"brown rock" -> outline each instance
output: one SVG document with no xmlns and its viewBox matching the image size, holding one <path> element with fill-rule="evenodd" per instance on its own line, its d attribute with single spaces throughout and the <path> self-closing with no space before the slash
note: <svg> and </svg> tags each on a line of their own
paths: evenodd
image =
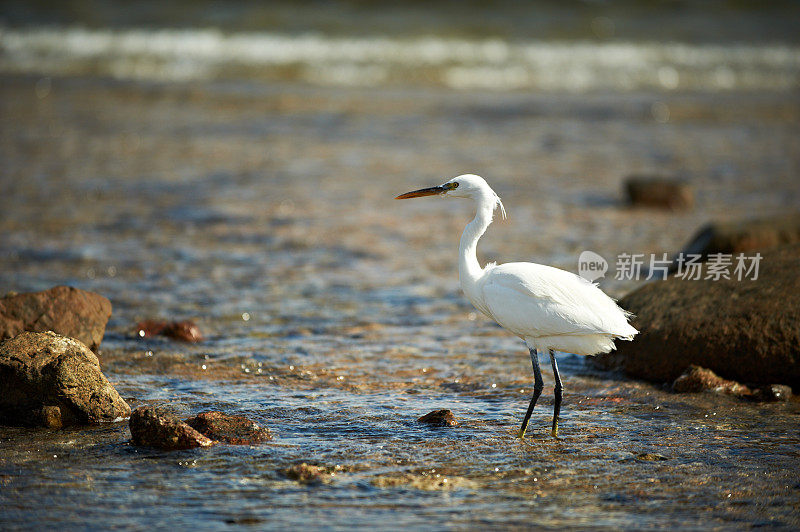
<svg viewBox="0 0 800 532">
<path fill-rule="evenodd" d="M 60 408 L 56 406 L 43 406 L 40 413 L 41 424 L 46 427 L 51 428 L 63 428 L 63 422 Z"/>
<path fill-rule="evenodd" d="M 632 342 L 619 342 L 617 350 L 593 359 L 605 369 L 620 369 L 629 375 L 657 382 L 672 382 L 691 364 L 710 369 L 725 378 L 747 383 L 766 384 L 781 383 L 795 387 L 800 386 L 800 277 L 800 244 L 763 252 L 757 280 L 745 279 L 739 282 L 734 276 L 729 280 L 685 280 L 675 277 L 646 284 L 621 300 L 619 305 L 637 315 L 631 322 L 640 332 Z"/>
<path fill-rule="evenodd" d="M 57 426 L 122 420 L 130 415 L 130 408 L 102 373 L 97 357 L 83 344 L 77 340 L 49 332 L 41 333 L 25 332 L 0 343 L 0 422 L 11 424 Z"/>
<path fill-rule="evenodd" d="M 705 256 L 716 253 L 731 254 L 765 250 L 789 244 L 800 243 L 800 213 L 792 213 L 762 218 L 722 223 L 713 223 L 702 227 L 683 250 L 683 254 L 700 254 Z"/>
<path fill-rule="evenodd" d="M 754 394 L 753 399 L 766 402 L 785 402 L 790 400 L 792 396 L 792 389 L 788 386 L 785 385 L 771 384 L 758 389 Z"/>
<path fill-rule="evenodd" d="M 66 286 L 58 286 L 41 292 L 9 295 L 0 299 L 0 339 L 11 338 L 25 331 L 36 332 L 52 331 L 62 335 L 77 339 L 96 351 L 102 340 L 107 322 L 112 312 L 111 302 L 101 295 Z"/>
<path fill-rule="evenodd" d="M 692 207 L 694 203 L 694 196 L 692 187 L 684 181 L 671 178 L 653 178 L 632 176 L 625 180 L 625 189 L 631 205 L 639 207 L 652 207 L 670 209 L 687 209 Z"/>
<path fill-rule="evenodd" d="M 680 393 L 698 393 L 708 391 L 719 393 L 725 393 L 735 395 L 750 395 L 750 390 L 746 387 L 734 381 L 723 379 L 710 370 L 694 365 L 690 365 L 686 371 L 675 380 L 672 386 L 673 391 Z"/>
<path fill-rule="evenodd" d="M 196 417 L 188 419 L 185 422 L 194 429 L 211 439 L 229 444 L 240 445 L 251 445 L 271 440 L 272 436 L 269 430 L 261 427 L 257 424 L 243 416 L 229 415 L 216 411 L 199 413 Z"/>
<path fill-rule="evenodd" d="M 138 337 L 147 338 L 159 335 L 171 338 L 177 340 L 192 343 L 202 341 L 203 337 L 197 325 L 192 321 L 187 320 L 170 322 L 161 320 L 146 320 L 136 324 L 136 334 Z"/>
<path fill-rule="evenodd" d="M 664 461 L 670 459 L 663 455 L 656 453 L 641 453 L 636 456 L 637 460 L 648 461 Z"/>
<path fill-rule="evenodd" d="M 151 447 L 167 450 L 174 450 L 187 449 L 212 445 L 213 441 L 173 415 L 155 407 L 149 406 L 143 406 L 134 410 L 131 415 L 129 424 L 131 433 L 132 441 L 135 445 Z"/>
<path fill-rule="evenodd" d="M 458 423 L 453 414 L 449 409 L 435 410 L 419 418 L 417 422 L 425 423 L 437 426 L 456 426 Z"/>
</svg>

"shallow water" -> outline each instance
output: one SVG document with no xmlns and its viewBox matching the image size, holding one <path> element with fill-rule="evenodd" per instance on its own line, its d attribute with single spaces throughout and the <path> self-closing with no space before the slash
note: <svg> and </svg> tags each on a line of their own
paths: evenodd
<svg viewBox="0 0 800 532">
<path fill-rule="evenodd" d="M 654 386 L 595 371 L 576 355 L 558 355 L 566 388 L 560 441 L 549 438 L 553 375 L 544 368 L 546 387 L 524 443 L 514 437 L 532 389 L 530 365 L 523 344 L 477 314 L 459 292 L 455 256 L 459 233 L 472 214 L 469 203 L 434 199 L 395 203 L 394 195 L 468 171 L 484 174 L 504 199 L 510 220 L 492 225 L 478 251 L 486 260 L 533 260 L 575 270 L 579 252 L 589 248 L 610 259 L 621 252 L 656 253 L 678 250 L 702 222 L 785 210 L 800 204 L 798 101 L 785 93 L 528 95 L 410 89 L 345 90 L 242 82 L 181 85 L 113 82 L 95 78 L 4 77 L 0 86 L 0 150 L 3 193 L 0 199 L 0 290 L 29 291 L 66 283 L 109 296 L 115 308 L 99 355 L 105 372 L 131 404 L 164 403 L 183 416 L 212 408 L 247 415 L 272 429 L 275 441 L 254 447 L 224 446 L 170 453 L 132 447 L 126 423 L 57 431 L 0 427 L 0 523 L 4 528 L 188 526 L 199 529 L 288 526 L 458 528 L 498 525 L 725 528 L 800 526 L 798 404 L 754 404 L 711 395 L 675 395 Z M 688 212 L 638 211 L 622 206 L 620 180 L 630 172 L 674 173 L 688 178 L 696 188 L 697 208 Z M 195 345 L 135 338 L 133 327 L 140 318 L 195 318 L 208 339 Z M 325 466 L 333 474 L 325 484 L 308 486 L 286 479 L 279 471 L 302 461 Z M 415 418 L 437 408 L 452 408 L 461 425 L 435 430 L 418 425 Z M 601 286 L 618 297 L 637 284 L 608 279 Z M 668 109 L 668 120 L 652 110 L 656 102 Z"/>
</svg>

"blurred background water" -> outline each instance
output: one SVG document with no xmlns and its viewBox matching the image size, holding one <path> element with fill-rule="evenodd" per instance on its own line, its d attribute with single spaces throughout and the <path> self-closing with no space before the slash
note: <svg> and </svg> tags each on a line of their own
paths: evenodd
<svg viewBox="0 0 800 532">
<path fill-rule="evenodd" d="M 799 4 L 795 2 L 540 2 L 298 2 L 73 2 L 4 2 L 0 8 L 0 291 L 30 291 L 65 283 L 104 294 L 115 307 L 100 354 L 103 369 L 130 404 L 166 403 L 183 416 L 210 408 L 245 414 L 274 430 L 272 444 L 165 453 L 132 447 L 126 423 L 85 430 L 54 431 L 0 427 L 0 527 L 11 529 L 190 526 L 197 529 L 380 526 L 442 529 L 493 526 L 687 528 L 797 527 L 800 492 L 794 472 L 800 452 L 797 404 L 758 405 L 718 396 L 676 396 L 657 387 L 597 372 L 576 356 L 560 355 L 566 386 L 562 441 L 548 438 L 552 375 L 524 443 L 513 438 L 527 402 L 532 380 L 524 345 L 474 312 L 457 287 L 456 247 L 472 206 L 456 201 L 393 202 L 394 195 L 469 171 L 483 175 L 504 199 L 510 220 L 492 225 L 478 251 L 485 260 L 532 260 L 576 271 L 579 252 L 589 248 L 610 259 L 620 253 L 675 252 L 702 223 L 794 209 L 800 204 Z M 620 183 L 631 173 L 678 175 L 695 188 L 696 208 L 678 212 L 628 209 Z M 135 322 L 152 317 L 197 320 L 207 339 L 194 346 L 134 337 Z M 304 487 L 279 472 L 303 461 L 335 471 L 328 484 Z M 453 430 L 418 427 L 416 417 L 436 408 L 451 408 L 462 424 Z M 618 297 L 638 284 L 605 278 L 602 287 Z"/>
<path fill-rule="evenodd" d="M 237 78 L 303 81 L 319 84 L 352 86 L 421 85 L 502 90 L 525 89 L 556 91 L 675 89 L 697 90 L 796 89 L 798 84 L 797 20 L 800 14 L 796 3 L 700 2 L 581 2 L 567 7 L 558 2 L 426 3 L 301 2 L 183 2 L 166 7 L 155 1 L 122 6 L 104 2 L 12 3 L 4 11 L 2 70 L 14 72 L 47 71 L 60 74 L 100 74 L 122 79 L 145 79 L 171 81 Z"/>
</svg>

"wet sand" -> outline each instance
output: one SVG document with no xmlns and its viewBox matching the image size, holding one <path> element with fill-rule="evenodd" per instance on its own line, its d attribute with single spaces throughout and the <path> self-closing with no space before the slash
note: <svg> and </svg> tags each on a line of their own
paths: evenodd
<svg viewBox="0 0 800 532">
<path fill-rule="evenodd" d="M 466 172 L 483 174 L 504 200 L 510 219 L 493 223 L 478 251 L 483 260 L 533 260 L 575 271 L 578 254 L 587 248 L 610 258 L 622 252 L 660 253 L 678 250 L 703 222 L 779 212 L 799 205 L 800 105 L 792 94 L 635 94 L 544 95 L 404 89 L 347 90 L 282 84 L 224 83 L 174 85 L 124 83 L 90 78 L 52 79 L 5 76 L 0 85 L 0 150 L 3 193 L 0 197 L 0 290 L 22 292 L 65 283 L 104 294 L 115 307 L 100 354 L 104 371 L 131 404 L 165 403 L 182 416 L 213 408 L 249 416 L 273 430 L 275 441 L 256 447 L 216 446 L 205 450 L 166 453 L 131 447 L 126 423 L 81 430 L 50 431 L 0 427 L 0 522 L 6 528 L 180 525 L 217 530 L 244 523 L 261 527 L 385 525 L 395 527 L 538 526 L 741 528 L 757 525 L 791 529 L 800 525 L 798 404 L 754 404 L 723 396 L 671 394 L 660 387 L 598 372 L 574 355 L 559 355 L 566 388 L 560 441 L 549 438 L 553 376 L 545 369 L 546 387 L 524 443 L 514 438 L 531 391 L 532 375 L 523 344 L 475 313 L 458 288 L 456 250 L 460 231 L 472 215 L 469 203 L 431 199 L 396 203 L 394 195 Z M 687 213 L 634 210 L 622 205 L 621 182 L 627 174 L 645 172 L 682 175 L 695 186 L 697 207 Z M 140 318 L 197 319 L 208 340 L 195 346 L 134 338 L 133 327 Z M 280 470 L 303 461 L 324 466 L 334 475 L 322 486 L 304 486 L 282 476 Z M 446 430 L 419 426 L 415 418 L 437 408 L 452 408 L 461 425 Z M 637 284 L 610 279 L 600 284 L 617 297 Z"/>
</svg>

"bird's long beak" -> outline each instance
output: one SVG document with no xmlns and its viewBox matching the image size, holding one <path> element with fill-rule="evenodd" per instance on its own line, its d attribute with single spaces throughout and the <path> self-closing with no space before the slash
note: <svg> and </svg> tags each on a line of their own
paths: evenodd
<svg viewBox="0 0 800 532">
<path fill-rule="evenodd" d="M 394 199 L 407 199 L 428 196 L 437 195 L 445 193 L 448 189 L 443 186 L 437 186 L 416 190 L 399 195 Z"/>
</svg>

